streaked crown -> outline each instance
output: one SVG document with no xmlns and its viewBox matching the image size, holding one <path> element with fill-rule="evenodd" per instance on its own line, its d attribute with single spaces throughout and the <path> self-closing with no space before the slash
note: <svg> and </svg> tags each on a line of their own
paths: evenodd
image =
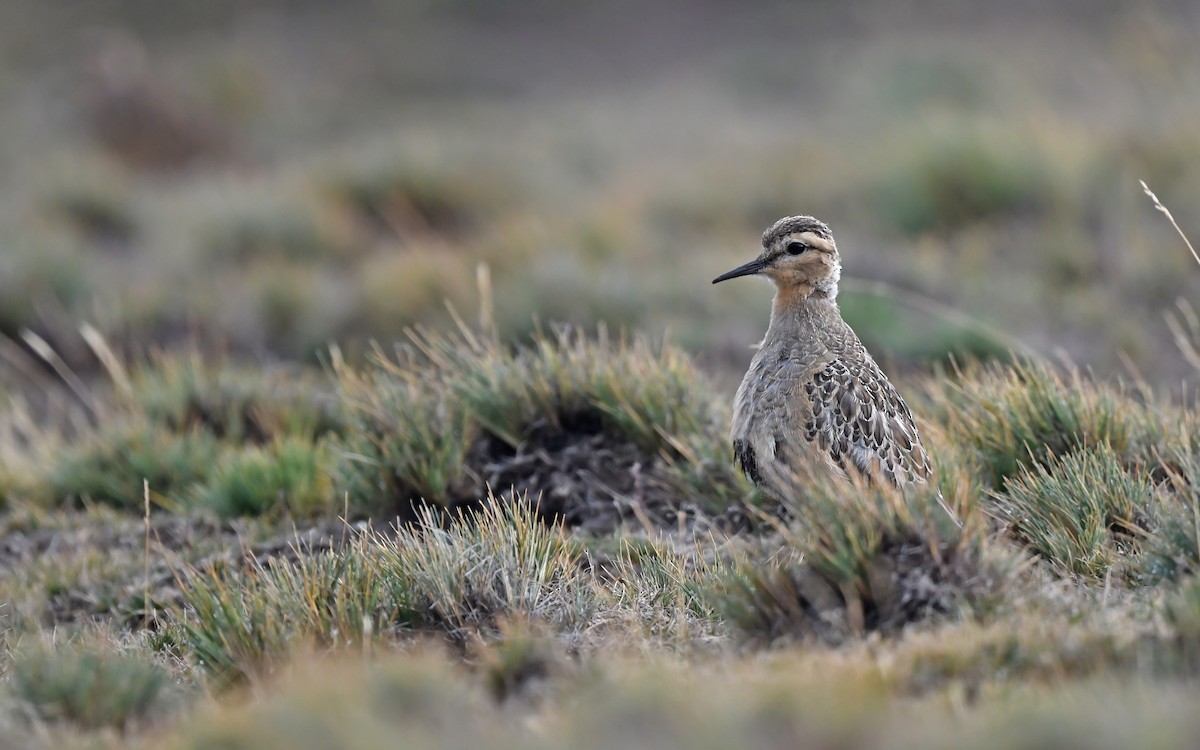
<svg viewBox="0 0 1200 750">
<path fill-rule="evenodd" d="M 811 233 L 828 242 L 833 243 L 832 233 L 825 223 L 811 216 L 799 215 L 780 219 L 764 232 L 762 236 L 762 246 L 766 249 L 771 248 L 774 244 L 791 235 L 798 235 L 802 233 Z"/>
</svg>

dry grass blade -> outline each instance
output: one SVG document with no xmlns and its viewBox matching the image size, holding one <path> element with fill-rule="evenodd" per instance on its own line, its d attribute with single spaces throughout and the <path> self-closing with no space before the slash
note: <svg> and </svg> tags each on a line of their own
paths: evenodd
<svg viewBox="0 0 1200 750">
<path fill-rule="evenodd" d="M 1176 304 L 1179 312 L 1166 315 L 1166 321 L 1177 347 L 1190 365 L 1195 369 L 1200 370 L 1200 321 L 1195 309 L 1187 300 L 1179 299 Z"/>
<path fill-rule="evenodd" d="M 30 330 L 25 329 L 20 332 L 21 337 L 34 352 L 46 361 L 82 403 L 95 414 L 95 402 L 82 380 L 46 340 Z"/>
<path fill-rule="evenodd" d="M 1178 349 L 1193 368 L 1200 370 L 1200 348 L 1197 344 L 1200 340 L 1200 320 L 1191 304 L 1181 299 L 1177 304 L 1179 315 L 1171 314 L 1167 316 L 1167 323 Z M 1187 247 L 1198 264 L 1200 264 L 1200 256 L 1169 210 L 1163 205 L 1154 192 L 1150 190 L 1145 181 L 1140 181 L 1144 191 L 1150 198 L 1157 209 L 1166 216 Z"/>
<path fill-rule="evenodd" d="M 1200 265 L 1200 256 L 1195 249 L 1186 235 L 1179 226 L 1169 209 L 1164 206 L 1153 191 L 1152 192 L 1144 181 L 1139 181 L 1145 193 L 1153 202 L 1156 208 L 1166 216 L 1188 248 L 1196 262 Z"/>
<path fill-rule="evenodd" d="M 82 337 L 104 368 L 113 382 L 127 398 L 132 398 L 135 393 L 127 371 L 120 359 L 101 332 L 89 323 L 83 323 L 79 330 Z"/>
</svg>

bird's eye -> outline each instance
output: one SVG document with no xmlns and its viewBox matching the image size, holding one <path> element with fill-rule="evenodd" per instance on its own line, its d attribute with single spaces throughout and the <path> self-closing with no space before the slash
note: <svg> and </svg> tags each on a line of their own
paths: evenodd
<svg viewBox="0 0 1200 750">
<path fill-rule="evenodd" d="M 787 243 L 785 250 L 790 255 L 798 255 L 804 252 L 807 248 L 806 244 L 796 241 Z"/>
</svg>

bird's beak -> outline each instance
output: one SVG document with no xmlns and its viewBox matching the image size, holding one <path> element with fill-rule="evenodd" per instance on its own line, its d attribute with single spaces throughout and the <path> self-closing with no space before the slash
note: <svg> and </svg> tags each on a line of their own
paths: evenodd
<svg viewBox="0 0 1200 750">
<path fill-rule="evenodd" d="M 756 258 L 756 259 L 719 276 L 713 280 L 713 284 L 734 278 L 759 273 L 765 268 L 766 264 L 763 258 Z"/>
</svg>

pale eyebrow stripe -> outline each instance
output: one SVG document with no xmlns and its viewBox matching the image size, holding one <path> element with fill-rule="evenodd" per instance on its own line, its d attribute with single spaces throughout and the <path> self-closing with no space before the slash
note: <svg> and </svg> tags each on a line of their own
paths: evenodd
<svg viewBox="0 0 1200 750">
<path fill-rule="evenodd" d="M 826 252 L 833 252 L 834 246 L 828 241 L 812 232 L 804 232 L 797 236 L 811 246 Z"/>
</svg>

